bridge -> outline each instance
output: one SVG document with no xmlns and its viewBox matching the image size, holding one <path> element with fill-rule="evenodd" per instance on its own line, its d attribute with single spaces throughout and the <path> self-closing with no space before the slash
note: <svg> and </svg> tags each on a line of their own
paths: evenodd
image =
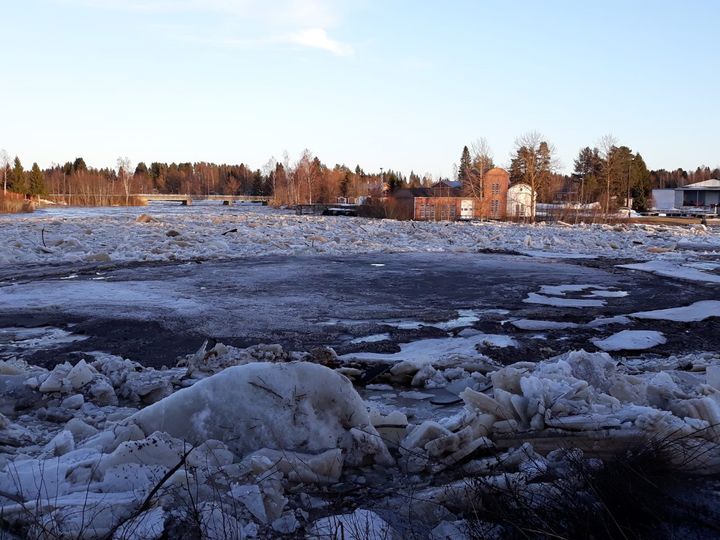
<svg viewBox="0 0 720 540">
<path fill-rule="evenodd" d="M 179 202 L 183 205 L 190 205 L 195 201 L 217 201 L 221 202 L 225 205 L 229 205 L 235 202 L 250 202 L 261 203 L 265 205 L 273 198 L 269 196 L 249 195 L 218 195 L 214 194 L 210 195 L 186 194 L 132 194 L 131 197 L 136 197 L 148 202 L 152 201 L 171 202 Z"/>
</svg>

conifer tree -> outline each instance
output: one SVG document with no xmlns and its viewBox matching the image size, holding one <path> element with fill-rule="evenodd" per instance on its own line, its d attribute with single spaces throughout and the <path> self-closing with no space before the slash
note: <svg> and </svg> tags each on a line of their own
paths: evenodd
<svg viewBox="0 0 720 540">
<path fill-rule="evenodd" d="M 461 156 L 460 163 L 458 170 L 458 179 L 462 184 L 464 188 L 470 180 L 472 167 L 473 165 L 472 160 L 468 146 L 464 146 Z"/>
<path fill-rule="evenodd" d="M 45 194 L 45 182 L 44 175 L 42 171 L 39 167 L 37 163 L 33 163 L 32 169 L 29 174 L 29 193 L 36 196 Z"/>
<path fill-rule="evenodd" d="M 17 155 L 15 158 L 11 176 L 12 180 L 10 189 L 15 192 L 24 194 L 28 191 L 27 188 L 26 175 L 23 167 Z"/>
</svg>

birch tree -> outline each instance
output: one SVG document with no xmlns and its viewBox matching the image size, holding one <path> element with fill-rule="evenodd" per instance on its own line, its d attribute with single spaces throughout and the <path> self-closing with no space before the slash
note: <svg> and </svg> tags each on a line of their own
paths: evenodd
<svg viewBox="0 0 720 540">
<path fill-rule="evenodd" d="M 7 174 L 10 163 L 10 157 L 8 153 L 5 149 L 0 149 L 0 164 L 2 165 L 3 173 L 3 193 L 6 194 L 7 192 Z"/>
<path fill-rule="evenodd" d="M 132 165 L 130 159 L 127 157 L 119 157 L 117 160 L 118 176 L 122 183 L 125 194 L 126 206 L 129 204 L 130 187 L 132 178 Z"/>
<path fill-rule="evenodd" d="M 516 138 L 514 152 L 511 165 L 511 180 L 527 183 L 531 189 L 531 219 L 535 222 L 537 197 L 538 192 L 545 188 L 557 166 L 554 146 L 547 143 L 539 132 L 533 131 Z"/>
</svg>

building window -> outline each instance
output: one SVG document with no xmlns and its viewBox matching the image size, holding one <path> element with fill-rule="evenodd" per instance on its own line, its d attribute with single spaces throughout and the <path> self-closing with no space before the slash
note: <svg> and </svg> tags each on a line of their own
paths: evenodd
<svg viewBox="0 0 720 540">
<path fill-rule="evenodd" d="M 419 216 L 421 220 L 430 220 L 434 219 L 434 210 L 433 206 L 429 204 L 430 203 L 426 201 L 420 203 L 420 211 Z"/>
<path fill-rule="evenodd" d="M 493 217 L 497 217 L 499 212 L 499 201 L 494 199 L 491 203 L 491 214 Z"/>
<path fill-rule="evenodd" d="M 440 205 L 440 221 L 451 221 L 455 220 L 456 216 L 456 210 L 454 202 L 450 204 L 445 203 Z"/>
<path fill-rule="evenodd" d="M 491 189 L 492 195 L 498 195 L 500 192 L 500 185 L 496 183 L 494 184 L 492 184 Z"/>
</svg>

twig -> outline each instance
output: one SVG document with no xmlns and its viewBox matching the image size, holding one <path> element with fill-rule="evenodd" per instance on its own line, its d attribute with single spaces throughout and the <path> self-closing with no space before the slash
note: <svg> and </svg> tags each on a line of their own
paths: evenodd
<svg viewBox="0 0 720 540">
<path fill-rule="evenodd" d="M 138 508 L 130 517 L 112 528 L 105 537 L 106 540 L 112 539 L 115 533 L 123 523 L 127 523 L 135 519 L 144 512 L 150 508 L 150 504 L 153 498 L 163 486 L 178 470 L 184 466 L 190 453 L 191 453 L 194 448 L 191 449 L 184 452 L 177 464 L 167 471 L 163 477 L 155 485 Z"/>
</svg>

